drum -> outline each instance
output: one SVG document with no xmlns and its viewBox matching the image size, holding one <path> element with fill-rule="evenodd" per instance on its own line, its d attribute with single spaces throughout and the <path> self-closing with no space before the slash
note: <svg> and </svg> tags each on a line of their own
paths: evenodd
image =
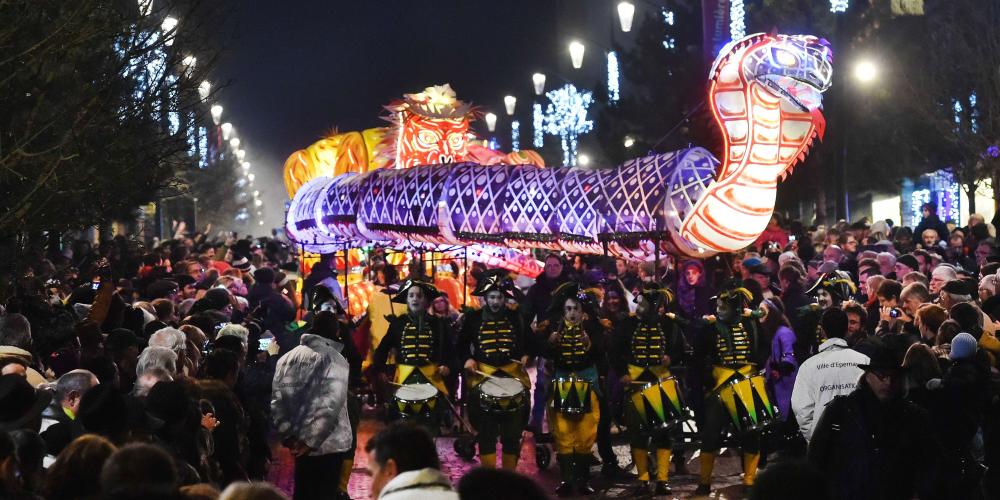
<svg viewBox="0 0 1000 500">
<path fill-rule="evenodd" d="M 522 409 L 525 403 L 526 393 L 524 386 L 520 381 L 514 378 L 488 377 L 478 385 L 480 396 L 480 406 L 483 411 L 490 414 L 503 414 L 514 413 Z"/>
<path fill-rule="evenodd" d="M 427 383 L 420 383 L 418 384 L 407 384 L 399 386 L 396 390 L 393 397 L 396 409 L 402 418 L 413 418 L 418 417 L 429 418 L 433 415 L 439 393 L 438 389 L 431 384 Z"/>
<path fill-rule="evenodd" d="M 557 412 L 570 415 L 581 415 L 591 412 L 591 382 L 584 380 L 570 377 L 568 378 L 557 378 L 552 381 L 552 393 L 551 408 Z"/>
<path fill-rule="evenodd" d="M 771 402 L 765 388 L 765 378 L 760 374 L 755 374 L 748 377 L 737 375 L 716 389 L 715 394 L 730 416 L 735 427 L 738 432 L 760 431 L 779 421 L 779 414 L 777 409 Z"/>
<path fill-rule="evenodd" d="M 675 376 L 662 378 L 659 382 L 644 384 L 634 384 L 630 396 L 630 401 L 639 416 L 639 422 L 640 432 L 649 434 L 670 429 L 685 419 L 685 405 L 683 401 L 682 391 Z"/>
</svg>

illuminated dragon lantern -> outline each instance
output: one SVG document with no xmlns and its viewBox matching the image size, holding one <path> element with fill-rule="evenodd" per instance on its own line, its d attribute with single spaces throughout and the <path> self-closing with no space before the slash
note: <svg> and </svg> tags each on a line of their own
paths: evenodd
<svg viewBox="0 0 1000 500">
<path fill-rule="evenodd" d="M 343 133 L 335 132 L 305 149 L 294 152 L 285 162 L 284 181 L 291 198 L 306 181 L 323 176 L 329 177 L 346 173 L 362 173 L 381 168 L 409 168 L 422 165 L 445 164 L 469 161 L 484 164 L 529 164 L 544 166 L 541 156 L 533 151 L 515 151 L 507 155 L 470 142 L 470 123 L 478 117 L 477 111 L 470 105 L 459 100 L 448 84 L 426 88 L 423 92 L 406 95 L 384 107 L 390 113 L 383 118 L 390 122 L 390 126 Z"/>
<path fill-rule="evenodd" d="M 541 248 L 584 253 L 609 253 L 631 258 L 652 259 L 659 251 L 696 258 L 740 249 L 754 242 L 766 226 L 773 211 L 777 185 L 805 155 L 816 138 L 822 138 L 825 122 L 821 113 L 822 93 L 830 86 L 833 54 L 825 40 L 800 35 L 756 34 L 725 46 L 711 69 L 709 99 L 712 112 L 725 138 L 722 162 L 700 147 L 633 159 L 615 168 L 585 169 L 576 167 L 542 168 L 532 165 L 482 165 L 454 156 L 454 162 L 403 169 L 381 169 L 312 179 L 298 190 L 287 215 L 287 232 L 308 250 L 320 251 L 340 245 L 370 242 L 437 248 L 459 245 L 486 244 L 508 249 Z"/>
</svg>

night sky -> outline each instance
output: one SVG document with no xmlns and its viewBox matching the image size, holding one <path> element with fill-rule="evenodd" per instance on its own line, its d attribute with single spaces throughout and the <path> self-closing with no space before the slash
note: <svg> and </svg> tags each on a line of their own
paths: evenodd
<svg viewBox="0 0 1000 500">
<path fill-rule="evenodd" d="M 556 2 L 534 0 L 476 1 L 338 1 L 302 0 L 291 2 L 230 0 L 228 4 L 222 51 L 213 79 L 229 85 L 218 96 L 225 109 L 224 121 L 231 121 L 244 143 L 261 185 L 266 205 L 268 226 L 280 225 L 280 203 L 287 199 L 279 177 L 283 161 L 291 152 L 306 147 L 335 126 L 343 131 L 382 126 L 382 106 L 403 93 L 417 91 L 434 84 L 450 83 L 461 99 L 501 112 L 503 94 L 530 95 L 532 72 L 550 70 L 565 53 L 564 43 L 556 34 Z"/>
</svg>

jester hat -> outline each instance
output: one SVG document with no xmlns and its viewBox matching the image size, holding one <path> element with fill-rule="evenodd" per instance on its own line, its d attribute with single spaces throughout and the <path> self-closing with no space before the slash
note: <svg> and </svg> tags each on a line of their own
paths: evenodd
<svg viewBox="0 0 1000 500">
<path fill-rule="evenodd" d="M 433 284 L 422 281 L 412 279 L 408 279 L 399 286 L 398 290 L 394 291 L 386 288 L 385 292 L 393 295 L 390 302 L 403 304 L 407 304 L 407 295 L 410 288 L 415 287 L 422 288 L 430 303 L 436 298 L 442 294 Z"/>
<path fill-rule="evenodd" d="M 485 296 L 491 291 L 500 291 L 505 297 L 516 300 L 520 299 L 520 292 L 511 280 L 507 271 L 502 269 L 492 269 L 484 272 L 479 278 L 476 287 L 472 294 L 474 296 Z"/>
<path fill-rule="evenodd" d="M 742 280 L 736 279 L 732 279 L 725 283 L 721 292 L 711 299 L 725 301 L 730 303 L 737 309 L 741 309 L 751 303 L 753 299 L 753 295 L 751 291 L 743 286 Z"/>
<path fill-rule="evenodd" d="M 662 306 L 666 306 L 673 302 L 674 298 L 674 294 L 670 289 L 655 282 L 643 283 L 642 291 L 633 299 L 634 303 L 638 301 L 639 296 L 643 297 L 652 305 L 655 310 Z"/>
<path fill-rule="evenodd" d="M 826 290 L 834 297 L 841 301 L 848 300 L 853 294 L 857 293 L 857 289 L 849 274 L 843 271 L 834 271 L 823 273 L 806 293 L 811 296 L 815 296 L 819 290 Z"/>
<path fill-rule="evenodd" d="M 567 282 L 556 288 L 552 293 L 553 298 L 548 312 L 550 316 L 557 315 L 561 315 L 565 302 L 570 299 L 577 299 L 581 304 L 584 312 L 593 315 L 599 302 L 599 296 L 597 291 L 593 289 L 585 289 L 579 283 L 573 282 Z"/>
</svg>

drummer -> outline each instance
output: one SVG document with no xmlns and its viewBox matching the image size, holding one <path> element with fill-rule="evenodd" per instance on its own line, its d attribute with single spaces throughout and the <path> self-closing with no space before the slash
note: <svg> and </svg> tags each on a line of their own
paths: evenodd
<svg viewBox="0 0 1000 500">
<path fill-rule="evenodd" d="M 459 355 L 464 361 L 468 413 L 472 424 L 476 431 L 481 465 L 487 468 L 496 468 L 497 438 L 502 446 L 502 465 L 504 469 L 515 470 L 520 454 L 522 429 L 526 425 L 529 411 L 526 395 L 530 393 L 530 380 L 524 369 L 528 357 L 525 353 L 525 343 L 524 332 L 520 316 L 506 305 L 508 299 L 516 301 L 519 297 L 519 293 L 505 270 L 486 271 L 479 280 L 473 295 L 485 298 L 485 305 L 480 309 L 469 312 L 466 316 L 459 336 L 458 347 Z M 495 377 L 518 381 L 521 385 L 522 395 L 520 406 L 512 411 L 491 411 L 480 404 L 484 388 L 481 384 Z"/>
<path fill-rule="evenodd" d="M 432 385 L 443 395 L 449 394 L 443 379 L 451 372 L 449 361 L 453 359 L 451 344 L 447 340 L 444 323 L 440 319 L 428 313 L 428 304 L 440 294 L 435 286 L 429 283 L 408 279 L 399 288 L 391 298 L 392 303 L 404 303 L 407 307 L 406 313 L 395 317 L 389 317 L 390 324 L 386 334 L 374 352 L 372 369 L 381 374 L 386 372 L 386 364 L 390 351 L 396 351 L 396 368 L 393 382 L 396 386 L 428 383 Z M 433 431 L 437 430 L 437 422 L 424 422 Z"/>
<path fill-rule="evenodd" d="M 555 368 L 553 383 L 569 379 L 579 379 L 589 384 L 589 396 L 585 396 L 586 402 L 576 401 L 589 407 L 589 411 L 582 414 L 569 415 L 556 409 L 553 400 L 562 398 L 561 392 L 553 388 L 548 407 L 549 425 L 554 437 L 562 481 L 555 491 L 560 496 L 571 496 L 575 490 L 578 495 L 594 494 L 594 490 L 589 484 L 589 468 L 600 415 L 598 395 L 598 370 L 596 365 L 604 332 L 595 312 L 596 300 L 592 293 L 584 290 L 576 283 L 571 282 L 562 285 L 553 292 L 553 300 L 549 315 L 554 318 L 537 326 L 545 341 L 546 356 L 554 360 Z"/>
<path fill-rule="evenodd" d="M 673 292 L 655 283 L 646 283 L 641 292 L 634 300 L 636 304 L 636 312 L 620 323 L 615 333 L 612 360 L 616 372 L 622 374 L 621 381 L 624 386 L 637 390 L 648 384 L 655 384 L 671 376 L 669 369 L 671 363 L 679 363 L 685 352 L 685 343 L 674 314 L 665 311 L 673 299 Z M 644 423 L 639 410 L 631 400 L 626 403 L 625 414 L 632 455 L 640 483 L 636 493 L 639 497 L 648 495 L 650 477 L 648 451 L 653 448 L 656 458 L 656 480 L 655 495 L 667 495 L 671 493 L 668 482 L 672 443 L 669 431 L 651 433 L 643 431 L 640 426 Z M 660 400 L 660 405 L 670 405 L 672 402 Z M 666 413 L 666 408 L 655 409 Z"/>
<path fill-rule="evenodd" d="M 723 432 L 730 417 L 720 401 L 716 396 L 716 391 L 728 382 L 749 377 L 757 373 L 767 355 L 768 347 L 760 338 L 759 319 L 762 315 L 761 311 L 748 309 L 753 294 L 738 280 L 730 280 L 716 298 L 716 316 L 705 316 L 700 348 L 708 351 L 712 364 L 713 390 L 705 397 L 705 421 L 701 430 L 702 442 L 700 457 L 700 480 L 695 493 L 699 495 L 709 495 L 715 458 L 722 444 Z M 760 437 L 759 432 L 749 431 L 737 436 L 743 452 L 744 486 L 750 487 L 754 484 L 759 459 Z"/>
</svg>

